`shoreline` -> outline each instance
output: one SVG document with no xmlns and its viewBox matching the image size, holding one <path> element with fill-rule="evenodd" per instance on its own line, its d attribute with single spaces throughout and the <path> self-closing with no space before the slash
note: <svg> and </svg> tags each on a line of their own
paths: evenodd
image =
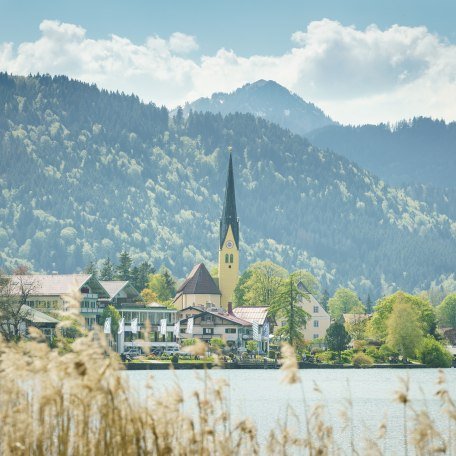
<svg viewBox="0 0 456 456">
<path fill-rule="evenodd" d="M 126 370 L 167 370 L 171 369 L 178 370 L 196 370 L 209 369 L 244 370 L 256 369 L 269 370 L 275 370 L 279 369 L 280 365 L 272 364 L 267 365 L 259 364 L 228 363 L 221 366 L 215 365 L 212 363 L 151 363 L 121 363 Z M 299 369 L 387 369 L 427 369 L 432 367 L 421 364 L 376 364 L 361 366 L 357 366 L 346 364 L 341 365 L 335 364 L 321 364 L 299 363 Z"/>
</svg>

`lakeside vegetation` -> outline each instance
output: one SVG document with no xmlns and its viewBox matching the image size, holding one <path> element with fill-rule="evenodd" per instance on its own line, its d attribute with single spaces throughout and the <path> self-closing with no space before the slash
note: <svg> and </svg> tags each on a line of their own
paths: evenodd
<svg viewBox="0 0 456 456">
<path fill-rule="evenodd" d="M 164 393 L 155 391 L 153 377 L 148 383 L 146 396 L 140 398 L 133 391 L 127 377 L 122 374 L 117 355 L 111 352 L 101 332 L 92 332 L 76 340 L 71 346 L 71 350 L 63 354 L 47 345 L 38 330 L 33 330 L 31 340 L 10 345 L 0 340 L 0 421 L 2 425 L 0 436 L 0 453 L 5 456 L 30 454 L 47 455 L 71 454 L 78 455 L 110 454 L 114 455 L 177 454 L 186 455 L 277 454 L 288 455 L 300 451 L 310 455 L 330 455 L 345 454 L 344 444 L 337 440 L 323 398 L 315 406 L 307 406 L 303 396 L 305 422 L 295 423 L 291 404 L 286 418 L 271 428 L 266 443 L 259 443 L 257 426 L 247 416 L 237 419 L 232 415 L 226 393 L 226 383 L 215 379 L 206 371 L 202 378 L 202 388 L 190 395 L 184 395 L 179 385 L 170 386 Z M 409 396 L 409 383 L 404 379 L 394 398 L 404 408 L 403 433 L 407 451 L 423 454 L 451 453 L 456 450 L 453 436 L 456 429 L 456 406 L 449 394 L 443 372 L 440 372 L 436 389 L 443 416 L 448 417 L 445 426 L 439 426 L 427 410 L 415 407 Z M 346 442 L 352 454 L 382 455 L 388 428 L 381 419 L 378 424 L 378 435 L 368 434 L 353 437 L 351 409 L 348 401 L 346 408 L 342 411 L 343 425 L 348 437 Z M 301 381 L 293 348 L 285 344 L 282 348 L 282 366 L 283 382 L 298 385 Z M 196 344 L 193 353 L 202 354 L 200 344 Z M 315 395 L 322 395 L 317 387 Z"/>
</svg>

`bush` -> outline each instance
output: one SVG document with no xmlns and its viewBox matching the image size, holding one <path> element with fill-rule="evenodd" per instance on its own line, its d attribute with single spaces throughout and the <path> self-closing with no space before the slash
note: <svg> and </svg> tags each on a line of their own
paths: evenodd
<svg viewBox="0 0 456 456">
<path fill-rule="evenodd" d="M 380 347 L 379 351 L 379 355 L 383 357 L 385 361 L 386 362 L 390 361 L 390 357 L 397 360 L 399 356 L 398 352 L 397 352 L 392 349 L 387 345 L 385 344 Z"/>
<path fill-rule="evenodd" d="M 372 346 L 367 346 L 365 352 L 369 357 L 373 358 L 374 361 L 379 363 L 383 363 L 388 361 L 388 357 L 386 356 L 381 352 L 380 351 L 378 347 Z"/>
<path fill-rule="evenodd" d="M 373 360 L 370 356 L 365 353 L 361 352 L 357 352 L 353 357 L 352 360 L 352 364 L 356 366 L 370 365 L 373 364 Z"/>
<path fill-rule="evenodd" d="M 353 349 L 357 351 L 361 351 L 362 350 L 366 347 L 367 343 L 365 340 L 354 340 L 353 343 Z"/>
<path fill-rule="evenodd" d="M 315 358 L 319 361 L 323 363 L 331 363 L 333 360 L 335 354 L 337 358 L 337 356 L 338 355 L 333 352 L 329 351 L 324 351 L 326 352 L 320 352 L 315 354 Z"/>
<path fill-rule="evenodd" d="M 438 342 L 431 336 L 427 336 L 422 343 L 418 351 L 420 361 L 424 364 L 430 367 L 435 367 L 440 368 L 451 367 L 452 363 L 452 356 L 444 346 Z"/>
</svg>

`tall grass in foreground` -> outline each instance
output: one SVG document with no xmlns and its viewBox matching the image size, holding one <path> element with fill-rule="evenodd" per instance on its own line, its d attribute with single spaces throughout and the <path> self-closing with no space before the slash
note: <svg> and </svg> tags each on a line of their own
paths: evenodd
<svg viewBox="0 0 456 456">
<path fill-rule="evenodd" d="M 235 421 L 231 415 L 224 391 L 225 383 L 213 380 L 208 372 L 203 373 L 203 390 L 185 398 L 178 384 L 162 394 L 154 394 L 153 381 L 148 387 L 147 397 L 141 399 L 134 395 L 126 377 L 121 371 L 117 355 L 110 351 L 101 332 L 93 332 L 75 341 L 71 352 L 62 354 L 43 343 L 39 332 L 34 332 L 32 340 L 10 345 L 0 341 L 0 455 L 171 455 L 244 455 L 267 454 L 275 455 L 298 454 L 320 455 L 345 454 L 334 435 L 333 428 L 326 419 L 325 407 L 321 404 L 306 408 L 306 419 L 296 427 L 291 409 L 287 421 L 279 423 L 269 436 L 268 441 L 260 451 L 256 428 L 247 418 Z M 456 454 L 454 440 L 456 407 L 445 386 L 444 375 L 441 371 L 437 391 L 447 420 L 445 435 L 438 431 L 432 418 L 426 410 L 415 410 L 409 400 L 409 384 L 404 379 L 396 398 L 404 407 L 404 431 L 408 444 L 404 451 L 421 455 L 444 453 Z M 383 455 L 386 423 L 380 423 L 378 436 L 353 436 L 351 405 L 349 400 L 343 418 L 346 426 L 349 454 L 370 455 Z M 295 356 L 290 346 L 283 346 L 283 380 L 293 385 L 301 382 Z M 197 407 L 184 407 L 189 401 Z"/>
</svg>

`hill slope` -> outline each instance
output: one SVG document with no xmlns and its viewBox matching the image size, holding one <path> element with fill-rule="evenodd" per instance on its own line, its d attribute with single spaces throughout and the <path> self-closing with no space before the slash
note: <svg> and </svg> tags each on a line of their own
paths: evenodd
<svg viewBox="0 0 456 456">
<path fill-rule="evenodd" d="M 252 261 L 270 259 L 289 268 L 308 268 L 331 290 L 339 284 L 353 284 L 360 292 L 378 295 L 393 282 L 409 291 L 454 270 L 456 224 L 446 216 L 429 210 L 427 205 L 406 196 L 403 191 L 388 187 L 372 175 L 342 157 L 316 149 L 304 139 L 252 115 L 238 114 L 225 116 L 193 113 L 179 125 L 170 120 L 166 109 L 143 104 L 135 97 L 109 93 L 63 77 L 12 77 L 2 74 L 0 78 L 0 242 L 0 262 L 5 267 L 13 264 L 15 259 L 29 260 L 36 270 L 76 271 L 93 258 L 113 257 L 124 247 L 130 250 L 136 260 L 150 259 L 157 267 L 164 263 L 181 278 L 197 261 L 216 262 L 218 228 L 227 162 L 226 148 L 233 147 L 238 211 L 241 222 L 241 242 L 242 268 Z"/>
<path fill-rule="evenodd" d="M 408 122 L 401 122 L 392 129 L 387 125 L 367 125 L 356 127 L 334 125 L 325 127 L 309 133 L 307 137 L 315 145 L 322 148 L 328 148 L 356 162 L 361 166 L 381 177 L 387 182 L 394 185 L 413 184 L 421 184 L 456 188 L 455 180 L 456 170 L 456 122 L 449 123 L 425 118 L 416 118 Z"/>
<path fill-rule="evenodd" d="M 231 93 L 215 93 L 209 98 L 201 98 L 184 106 L 184 113 L 188 115 L 189 111 L 220 113 L 224 115 L 232 113 L 249 113 L 277 124 L 295 133 L 303 135 L 310 131 L 334 123 L 318 107 L 301 99 L 298 95 L 292 93 L 284 87 L 273 81 L 260 80 L 254 83 L 247 84 Z"/>
</svg>

